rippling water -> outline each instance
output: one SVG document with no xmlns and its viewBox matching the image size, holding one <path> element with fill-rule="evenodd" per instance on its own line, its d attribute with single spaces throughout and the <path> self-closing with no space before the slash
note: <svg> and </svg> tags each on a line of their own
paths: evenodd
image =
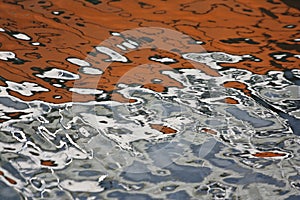
<svg viewBox="0 0 300 200">
<path fill-rule="evenodd" d="M 299 103 L 300 95 L 299 40 L 299 4 L 294 1 L 221 1 L 183 1 L 179 3 L 164 1 L 157 2 L 113 1 L 19 1 L 7 0 L 0 3 L 0 146 L 1 152 L 0 185 L 0 199 L 205 199 L 298 199 L 300 186 L 299 171 L 300 118 Z"/>
</svg>

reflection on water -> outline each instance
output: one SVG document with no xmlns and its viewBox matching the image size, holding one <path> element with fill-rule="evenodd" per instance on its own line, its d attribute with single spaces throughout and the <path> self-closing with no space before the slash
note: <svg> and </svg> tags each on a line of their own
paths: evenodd
<svg viewBox="0 0 300 200">
<path fill-rule="evenodd" d="M 0 199 L 44 198 L 49 199 L 223 199 L 297 199 L 300 187 L 299 170 L 300 119 L 299 104 L 299 62 L 296 18 L 299 14 L 297 6 L 287 1 L 263 1 L 254 5 L 249 1 L 247 5 L 238 1 L 200 1 L 176 3 L 164 2 L 146 2 L 98 1 L 77 1 L 70 5 L 64 1 L 5 1 L 0 8 L 10 19 L 1 19 L 0 39 L 0 131 L 1 166 L 0 171 Z M 21 14 L 35 16 L 33 21 L 20 18 Z M 161 22 L 162 15 L 167 16 L 171 15 L 172 21 Z M 135 17 L 145 9 L 145 19 Z M 120 23 L 120 18 L 128 27 Z M 101 18 L 110 16 L 111 20 Z"/>
</svg>

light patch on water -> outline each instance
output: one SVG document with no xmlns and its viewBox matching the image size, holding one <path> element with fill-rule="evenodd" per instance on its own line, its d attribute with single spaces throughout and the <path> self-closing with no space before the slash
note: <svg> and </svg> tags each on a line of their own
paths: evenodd
<svg viewBox="0 0 300 200">
<path fill-rule="evenodd" d="M 200 45 L 205 43 L 202 41 L 195 41 L 195 43 Z"/>
<path fill-rule="evenodd" d="M 90 67 L 84 67 L 81 69 L 84 74 L 95 75 L 99 75 L 103 74 L 103 71 L 99 69 Z"/>
<path fill-rule="evenodd" d="M 26 82 L 18 83 L 10 81 L 6 81 L 7 87 L 7 89 L 9 89 L 13 91 L 17 92 L 24 96 L 32 96 L 33 94 L 33 92 L 38 92 L 49 91 L 49 89 L 40 86 L 36 83 Z"/>
<path fill-rule="evenodd" d="M 54 86 L 59 88 L 64 87 L 60 84 L 54 83 L 56 84 L 51 84 Z"/>
<path fill-rule="evenodd" d="M 126 40 L 131 44 L 137 47 L 139 46 L 139 42 L 138 44 L 137 42 L 127 38 Z"/>
<path fill-rule="evenodd" d="M 117 32 L 112 32 L 111 35 L 114 36 L 121 36 L 121 34 Z"/>
<path fill-rule="evenodd" d="M 298 78 L 300 78 L 300 69 L 292 69 L 292 71 L 290 72 L 294 73 L 292 74 Z"/>
<path fill-rule="evenodd" d="M 42 44 L 38 42 L 37 42 L 32 42 L 31 45 L 36 46 L 38 46 Z"/>
<path fill-rule="evenodd" d="M 114 62 L 112 61 L 119 62 L 123 62 L 125 63 L 129 61 L 126 57 L 111 49 L 107 47 L 102 46 L 99 46 L 95 47 L 97 51 L 104 54 L 109 56 L 111 58 L 109 59 L 104 60 L 108 62 Z"/>
<path fill-rule="evenodd" d="M 67 58 L 66 60 L 71 63 L 77 65 L 81 67 L 86 67 L 91 66 L 91 64 L 84 60 L 78 58 L 74 58 L 70 57 L 71 58 Z"/>
<path fill-rule="evenodd" d="M 103 90 L 94 89 L 84 88 L 70 88 L 69 91 L 74 92 L 80 94 L 92 94 L 94 95 L 99 94 L 103 94 Z"/>
<path fill-rule="evenodd" d="M 100 181 L 81 181 L 67 180 L 63 180 L 59 185 L 63 188 L 69 191 L 76 192 L 101 192 L 105 189 L 103 187 L 99 186 L 99 182 L 102 182 Z M 105 175 L 104 177 L 106 177 Z"/>
<path fill-rule="evenodd" d="M 163 80 L 155 78 L 155 79 L 152 80 L 153 83 L 161 83 Z"/>
<path fill-rule="evenodd" d="M 291 111 L 290 114 L 294 116 L 299 119 L 300 119 L 300 111 L 296 110 L 297 111 Z"/>
<path fill-rule="evenodd" d="M 17 39 L 24 40 L 28 41 L 31 40 L 31 39 L 32 38 L 27 35 L 23 33 L 16 33 L 11 35 Z"/>
<path fill-rule="evenodd" d="M 134 45 L 128 42 L 122 42 L 122 45 L 127 48 L 131 49 L 135 49 L 138 48 Z"/>
<path fill-rule="evenodd" d="M 274 55 L 275 58 L 280 60 L 281 59 L 286 56 L 288 55 L 286 54 L 277 54 L 279 55 Z"/>
<path fill-rule="evenodd" d="M 260 93 L 262 96 L 270 101 L 279 103 L 283 100 L 299 100 L 300 98 L 300 86 L 295 85 L 291 85 L 284 88 L 280 91 L 277 90 L 272 88 L 263 88 L 260 92 Z"/>
<path fill-rule="evenodd" d="M 116 44 L 116 48 L 117 47 L 122 50 L 125 51 L 129 49 L 136 49 L 140 46 L 139 43 L 131 39 L 125 37 L 119 33 L 117 32 L 112 32 L 111 34 L 112 36 L 121 37 L 124 41 L 120 44 Z"/>
<path fill-rule="evenodd" d="M 124 51 L 127 50 L 124 46 L 118 44 L 115 46 Z"/>
<path fill-rule="evenodd" d="M 59 15 L 61 13 L 58 11 L 53 11 L 52 13 L 55 15 Z"/>
<path fill-rule="evenodd" d="M 168 63 L 175 63 L 178 62 L 174 59 L 166 57 L 158 58 L 154 57 L 150 57 L 150 60 L 157 61 L 155 62 Z"/>
<path fill-rule="evenodd" d="M 214 69 L 220 69 L 223 68 L 216 63 L 236 63 L 242 60 L 242 56 L 231 55 L 226 53 L 220 52 L 214 52 L 210 53 L 190 53 L 182 54 L 182 57 L 186 59 L 201 63 L 204 63 Z"/>
<path fill-rule="evenodd" d="M 75 80 L 80 78 L 81 77 L 77 74 L 75 74 L 73 73 L 65 70 L 54 68 L 50 69 L 52 70 L 46 71 L 42 74 L 38 74 L 35 76 L 42 78 L 50 78 L 64 80 Z"/>
<path fill-rule="evenodd" d="M 3 60 L 8 61 L 10 59 L 15 59 L 16 58 L 16 54 L 12 52 L 8 51 L 0 51 L 0 60 Z"/>
<path fill-rule="evenodd" d="M 54 98 L 57 99 L 61 99 L 63 97 L 59 95 L 55 95 Z"/>
</svg>

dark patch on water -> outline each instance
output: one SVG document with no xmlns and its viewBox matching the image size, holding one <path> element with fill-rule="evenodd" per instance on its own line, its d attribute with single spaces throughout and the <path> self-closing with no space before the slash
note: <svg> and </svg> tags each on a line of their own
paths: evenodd
<svg viewBox="0 0 300 200">
<path fill-rule="evenodd" d="M 259 42 L 255 42 L 254 40 L 247 38 L 230 38 L 226 40 L 219 40 L 224 43 L 228 43 L 231 44 L 244 42 L 250 44 L 260 44 Z"/>
<path fill-rule="evenodd" d="M 282 2 L 289 6 L 297 9 L 300 10 L 300 1 L 296 0 L 281 0 Z"/>
<path fill-rule="evenodd" d="M 191 198 L 187 192 L 183 190 L 173 193 L 167 195 L 167 197 L 168 199 L 177 200 L 190 199 Z"/>
<path fill-rule="evenodd" d="M 272 121 L 266 120 L 259 118 L 254 117 L 250 115 L 247 111 L 239 109 L 240 108 L 235 107 L 231 107 L 226 109 L 227 113 L 228 112 L 238 119 L 244 121 L 248 122 L 255 128 L 267 127 L 272 125 L 275 123 Z"/>
<path fill-rule="evenodd" d="M 291 128 L 296 135 L 300 135 L 300 119 L 299 119 L 284 112 L 276 108 L 260 98 L 254 95 L 251 95 L 254 100 L 258 103 L 266 108 L 271 110 L 275 112 L 281 117 L 287 120 Z"/>
<path fill-rule="evenodd" d="M 107 195 L 110 198 L 117 198 L 119 200 L 130 200 L 134 199 L 145 200 L 150 200 L 155 199 L 157 198 L 152 198 L 152 197 L 146 194 L 130 193 L 128 193 L 116 191 L 114 192 L 112 192 Z"/>
<path fill-rule="evenodd" d="M 102 3 L 102 1 L 98 0 L 85 0 L 88 2 L 94 5 L 97 5 Z"/>
<path fill-rule="evenodd" d="M 0 104 L 1 104 L 7 107 L 11 107 L 14 108 L 18 110 L 23 110 L 29 108 L 27 104 L 19 102 L 13 101 L 11 98 L 7 97 L 0 97 Z"/>
<path fill-rule="evenodd" d="M 8 186 L 5 183 L 1 182 L 0 183 L 0 199 L 3 200 L 21 200 L 21 198 L 18 192 L 16 192 L 13 188 Z"/>
</svg>

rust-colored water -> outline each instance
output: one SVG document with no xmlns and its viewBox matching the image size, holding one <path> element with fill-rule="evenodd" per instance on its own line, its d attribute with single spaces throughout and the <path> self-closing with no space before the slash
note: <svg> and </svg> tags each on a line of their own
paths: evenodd
<svg viewBox="0 0 300 200">
<path fill-rule="evenodd" d="M 140 27 L 161 27 L 179 31 L 190 36 L 195 40 L 206 41 L 202 46 L 208 51 L 219 51 L 237 55 L 250 54 L 261 61 L 249 60 L 233 64 L 220 64 L 226 68 L 236 68 L 245 69 L 258 74 L 264 74 L 271 70 L 282 71 L 286 69 L 299 68 L 299 63 L 295 57 L 289 57 L 287 62 L 273 58 L 271 54 L 277 52 L 288 52 L 293 55 L 299 53 L 299 48 L 293 40 L 299 36 L 298 28 L 299 12 L 298 8 L 290 7 L 281 1 L 258 1 L 254 2 L 250 0 L 207 0 L 193 1 L 187 0 L 175 2 L 167 1 L 100 1 L 86 1 L 82 0 L 70 1 L 19 1 L 7 0 L 0 3 L 1 27 L 7 32 L 0 34 L 1 50 L 14 52 L 25 63 L 0 62 L 1 85 L 6 85 L 5 80 L 13 81 L 18 83 L 26 81 L 37 83 L 50 91 L 37 92 L 32 96 L 25 96 L 13 91 L 8 92 L 12 95 L 27 101 L 36 99 L 56 103 L 69 102 L 72 98 L 72 93 L 66 89 L 73 86 L 73 80 L 65 82 L 65 88 L 58 88 L 46 81 L 34 75 L 38 73 L 38 69 L 42 70 L 51 67 L 65 69 L 71 72 L 78 73 L 79 67 L 66 61 L 68 57 L 86 58 L 88 53 L 96 46 L 111 36 L 109 32 L 119 32 Z M 164 78 L 164 86 L 157 84 L 148 85 L 145 87 L 161 92 L 168 86 L 180 87 L 180 83 L 160 74 L 158 69 L 151 71 L 151 64 L 155 64 L 154 60 L 149 62 L 148 57 L 157 54 L 157 50 L 143 49 L 138 51 L 131 52 L 126 55 L 132 62 L 126 64 L 112 63 L 102 77 L 105 81 L 101 82 L 97 76 L 81 74 L 82 79 L 85 79 L 86 87 L 92 82 L 100 81 L 97 88 L 109 91 L 117 89 L 115 85 L 119 78 L 129 70 L 140 64 L 147 64 L 142 70 L 149 71 L 145 81 L 130 77 L 122 81 L 126 83 L 135 82 L 139 83 L 148 82 L 154 78 Z M 179 62 L 169 66 L 173 68 L 188 68 L 192 66 L 177 55 L 162 51 L 167 56 L 176 58 Z M 26 33 L 32 41 L 18 40 L 9 35 L 15 32 Z M 103 55 L 98 55 L 94 61 L 90 61 L 93 66 L 101 69 L 101 60 L 107 57 Z M 92 100 L 94 96 L 80 95 L 75 99 L 83 101 Z M 206 73 L 218 75 L 216 71 L 204 66 L 202 68 Z M 32 46 L 28 42 L 40 42 L 43 46 Z M 55 99 L 56 94 L 63 97 L 59 99 Z"/>
</svg>

